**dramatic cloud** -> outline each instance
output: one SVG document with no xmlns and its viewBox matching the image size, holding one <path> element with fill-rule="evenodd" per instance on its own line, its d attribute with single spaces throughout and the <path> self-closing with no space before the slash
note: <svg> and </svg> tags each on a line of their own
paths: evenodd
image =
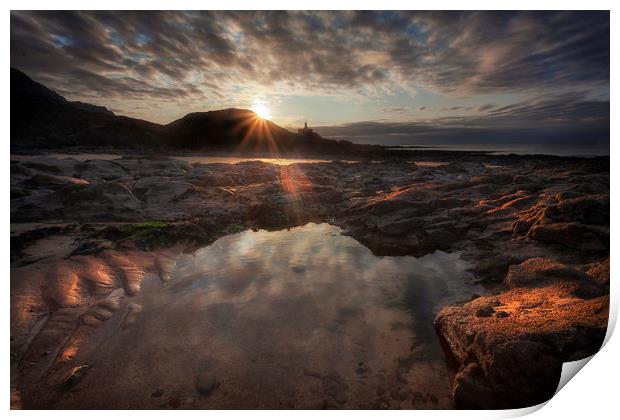
<svg viewBox="0 0 620 420">
<path fill-rule="evenodd" d="M 534 97 L 554 97 L 570 92 L 586 92 L 580 98 L 586 111 L 602 111 L 596 103 L 609 101 L 610 43 L 609 12 L 302 12 L 245 12 L 71 11 L 39 12 L 17 11 L 11 13 L 11 64 L 72 100 L 80 100 L 104 105 L 123 114 L 167 122 L 187 112 L 248 104 L 257 96 L 269 96 L 274 101 L 297 96 L 306 98 L 337 97 L 342 104 L 373 100 L 378 104 L 362 116 L 374 120 L 389 116 L 416 121 L 412 126 L 423 126 L 431 111 L 438 117 L 467 114 L 472 121 L 485 116 L 487 124 L 510 123 L 510 118 L 552 121 L 544 114 L 556 105 L 560 114 L 567 111 L 563 102 L 529 107 L 516 102 L 532 103 Z M 313 110 L 297 106 L 285 123 L 296 124 Z M 361 118 L 342 112 L 341 123 Z M 314 105 L 318 116 L 324 104 Z"/>
<path fill-rule="evenodd" d="M 607 83 L 609 76 L 609 14 L 605 12 L 502 13 L 494 12 L 358 12 L 152 12 L 12 12 L 11 17 L 11 47 L 12 65 L 56 81 L 67 80 L 62 87 L 68 93 L 76 81 L 79 87 L 101 94 L 132 92 L 153 93 L 157 96 L 178 95 L 178 91 L 168 87 L 177 83 L 202 88 L 205 81 L 217 90 L 218 85 L 253 80 L 268 86 L 278 82 L 310 89 L 352 88 L 363 89 L 396 81 L 423 85 L 443 91 L 495 91 L 509 89 L 530 89 L 561 84 L 590 83 Z"/>
</svg>

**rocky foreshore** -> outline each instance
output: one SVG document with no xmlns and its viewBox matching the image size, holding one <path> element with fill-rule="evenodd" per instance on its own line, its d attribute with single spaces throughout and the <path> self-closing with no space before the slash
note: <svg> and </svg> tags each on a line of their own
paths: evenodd
<svg viewBox="0 0 620 420">
<path fill-rule="evenodd" d="M 44 156 L 11 163 L 11 380 L 14 406 L 55 408 L 60 393 L 76 384 L 88 369 L 70 364 L 82 341 L 117 311 L 123 311 L 123 325 L 129 325 L 141 309 L 127 300 L 140 293 L 142 280 L 153 273 L 166 283 L 178 254 L 210 243 L 224 235 L 248 229 L 283 229 L 312 221 L 333 223 L 378 255 L 424 255 L 434 251 L 459 252 L 472 266 L 471 271 L 488 292 L 442 309 L 434 320 L 437 331 L 460 366 L 454 381 L 454 402 L 458 408 L 512 408 L 536 404 L 551 398 L 558 383 L 562 363 L 588 356 L 600 349 L 607 326 L 609 299 L 609 160 L 604 158 L 482 157 L 438 165 L 403 161 L 306 163 L 282 166 L 255 161 L 235 164 L 193 164 L 174 159 L 129 157 L 113 160 L 58 159 Z"/>
</svg>

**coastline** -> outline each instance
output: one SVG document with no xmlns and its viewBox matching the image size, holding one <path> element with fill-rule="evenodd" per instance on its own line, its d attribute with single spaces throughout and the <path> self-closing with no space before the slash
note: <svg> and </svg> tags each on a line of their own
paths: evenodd
<svg viewBox="0 0 620 420">
<path fill-rule="evenodd" d="M 502 408 L 532 405 L 553 394 L 561 363 L 592 354 L 601 346 L 607 320 L 609 283 L 609 158 L 575 158 L 528 156 L 493 156 L 470 153 L 415 152 L 416 158 L 448 161 L 447 166 L 421 167 L 402 159 L 377 161 L 304 163 L 282 166 L 260 162 L 195 164 L 172 159 L 127 157 L 118 161 L 39 158 L 26 162 L 11 162 L 12 354 L 12 387 L 32 390 L 32 378 L 46 373 L 53 389 L 71 367 L 71 358 L 56 357 L 83 340 L 105 320 L 103 315 L 86 324 L 83 319 L 104 300 L 107 309 L 124 311 L 150 269 L 164 281 L 177 254 L 214 242 L 217 238 L 248 229 L 282 229 L 312 222 L 327 222 L 337 226 L 377 255 L 426 255 L 434 251 L 459 252 L 473 265 L 471 271 L 488 290 L 483 296 L 473 296 L 469 302 L 446 306 L 437 316 L 435 326 L 460 366 L 454 382 L 454 400 L 459 407 Z M 49 330 L 49 316 L 65 311 L 78 328 L 56 331 L 52 341 L 60 343 L 52 358 L 33 367 L 28 363 Z M 106 287 L 91 296 L 71 292 L 83 282 L 101 282 L 86 275 L 83 267 L 94 265 L 120 274 L 122 291 L 113 296 Z M 43 281 L 33 284 L 12 278 L 26 267 L 38 264 L 47 269 Z M 537 388 L 531 384 L 542 366 L 555 366 Z M 527 367 L 527 362 L 544 354 L 546 358 L 516 373 L 508 368 L 512 365 Z M 51 254 L 43 252 L 45 240 L 57 245 Z M 530 394 L 514 394 L 527 383 Z M 53 400 L 42 407 L 53 407 Z"/>
</svg>

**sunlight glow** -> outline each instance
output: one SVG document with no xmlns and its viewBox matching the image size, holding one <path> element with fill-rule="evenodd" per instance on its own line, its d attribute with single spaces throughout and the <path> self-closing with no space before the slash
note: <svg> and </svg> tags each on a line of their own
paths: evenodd
<svg viewBox="0 0 620 420">
<path fill-rule="evenodd" d="M 254 111 L 260 118 L 265 119 L 271 119 L 272 117 L 271 113 L 268 107 L 263 102 L 259 100 L 255 100 L 252 107 L 252 111 Z"/>
</svg>

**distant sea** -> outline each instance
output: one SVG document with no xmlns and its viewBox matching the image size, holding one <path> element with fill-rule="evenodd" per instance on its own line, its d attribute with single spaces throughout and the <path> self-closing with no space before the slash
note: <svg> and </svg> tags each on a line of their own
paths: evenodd
<svg viewBox="0 0 620 420">
<path fill-rule="evenodd" d="M 449 151 L 463 151 L 486 152 L 490 155 L 506 155 L 510 154 L 523 155 L 538 155 L 569 156 L 595 157 L 598 156 L 609 156 L 610 152 L 609 145 L 596 145 L 593 147 L 590 145 L 568 145 L 546 144 L 522 144 L 492 145 L 486 144 L 474 145 L 410 145 L 392 146 L 391 149 L 396 150 L 426 150 Z"/>
</svg>

